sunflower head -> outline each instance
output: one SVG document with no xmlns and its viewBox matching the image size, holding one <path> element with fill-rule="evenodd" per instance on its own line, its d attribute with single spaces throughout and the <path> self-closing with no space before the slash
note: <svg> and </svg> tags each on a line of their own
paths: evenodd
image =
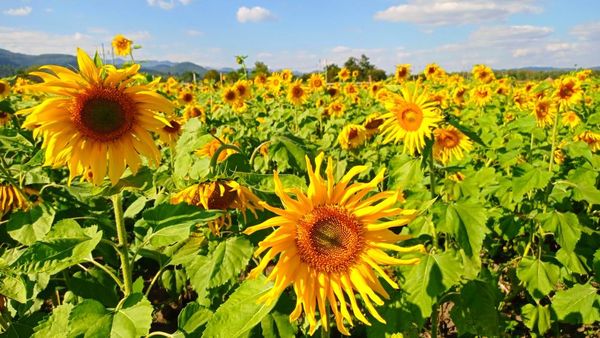
<svg viewBox="0 0 600 338">
<path fill-rule="evenodd" d="M 183 105 L 185 105 L 193 103 L 195 101 L 195 97 L 193 93 L 190 91 L 186 90 L 182 90 L 179 94 L 178 97 L 179 103 Z"/>
<path fill-rule="evenodd" d="M 125 56 L 130 54 L 131 53 L 131 49 L 132 41 L 128 39 L 124 36 L 120 34 L 119 34 L 114 37 L 112 41 L 112 45 L 116 54 L 120 56 Z"/>
<path fill-rule="evenodd" d="M 9 83 L 3 80 L 0 80 L 0 98 L 2 98 L 7 97 L 10 93 L 11 89 Z"/>
<path fill-rule="evenodd" d="M 325 79 L 323 75 L 318 73 L 313 73 L 310 77 L 308 81 L 309 85 L 312 90 L 318 90 L 323 88 L 326 84 L 326 83 Z"/>
<path fill-rule="evenodd" d="M 10 184 L 0 184 L 0 219 L 5 215 L 14 210 L 26 210 L 30 208 L 31 204 L 28 199 L 24 191 Z"/>
<path fill-rule="evenodd" d="M 346 80 L 350 79 L 351 73 L 349 69 L 345 67 L 343 67 L 338 73 L 337 75 L 339 80 L 344 81 L 348 81 Z"/>
<path fill-rule="evenodd" d="M 553 123 L 554 117 L 556 113 L 553 105 L 551 101 L 547 99 L 543 99 L 536 101 L 534 105 L 533 114 L 536 120 L 538 126 L 542 127 L 542 128 Z"/>
<path fill-rule="evenodd" d="M 471 99 L 477 106 L 482 107 L 486 105 L 490 102 L 491 102 L 492 96 L 492 92 L 489 86 L 482 85 L 484 86 L 478 86 L 471 90 Z"/>
<path fill-rule="evenodd" d="M 600 133 L 593 132 L 588 130 L 581 133 L 575 136 L 574 139 L 576 141 L 582 141 L 586 143 L 587 143 L 591 150 L 595 152 L 596 151 L 600 150 Z"/>
<path fill-rule="evenodd" d="M 191 186 L 175 194 L 171 199 L 171 204 L 185 203 L 199 207 L 206 210 L 220 210 L 225 211 L 232 210 L 236 210 L 240 211 L 245 219 L 248 209 L 256 218 L 256 210 L 263 210 L 262 206 L 259 204 L 260 200 L 247 188 L 232 180 L 226 179 L 200 183 Z M 224 226 L 227 228 L 231 226 L 231 215 L 228 213 L 209 223 L 209 227 L 214 234 L 219 236 L 221 230 Z"/>
<path fill-rule="evenodd" d="M 202 107 L 198 105 L 192 104 L 185 107 L 183 116 L 186 121 L 193 118 L 199 118 L 203 123 L 206 119 L 206 114 L 203 108 L 204 107 Z"/>
<path fill-rule="evenodd" d="M 434 130 L 434 139 L 433 152 L 434 158 L 443 164 L 446 164 L 454 159 L 461 160 L 464 156 L 464 152 L 469 151 L 473 148 L 472 143 L 465 135 L 453 126 L 447 127 Z"/>
<path fill-rule="evenodd" d="M 367 133 L 367 137 L 371 137 L 379 132 L 380 128 L 380 127 L 384 122 L 384 120 L 379 113 L 373 113 L 368 116 L 367 117 L 364 122 L 363 125 Z"/>
<path fill-rule="evenodd" d="M 196 151 L 196 155 L 201 157 L 205 157 L 212 158 L 222 146 L 223 144 L 222 142 L 216 139 L 214 139 L 204 145 Z M 217 162 L 219 163 L 225 160 L 233 154 L 237 153 L 237 151 L 233 149 L 227 148 L 223 150 L 218 154 Z M 230 143 L 227 137 L 224 137 L 222 141 L 226 144 Z"/>
<path fill-rule="evenodd" d="M 396 66 L 396 71 L 395 69 L 394 77 L 397 82 L 402 82 L 406 80 L 410 75 L 410 71 L 411 65 L 409 64 L 401 64 Z"/>
<path fill-rule="evenodd" d="M 367 137 L 367 132 L 364 126 L 353 124 L 348 124 L 343 128 L 338 137 L 338 143 L 340 144 L 341 148 L 347 150 L 356 148 L 363 144 Z"/>
<path fill-rule="evenodd" d="M 310 184 L 307 192 L 284 188 L 277 173 L 274 173 L 275 191 L 282 203 L 283 209 L 263 203 L 264 207 L 276 215 L 262 223 L 244 230 L 247 235 L 262 229 L 276 229 L 260 243 L 255 255 L 265 254 L 257 267 L 249 274 L 252 278 L 262 273 L 272 260 L 278 257 L 274 267 L 268 275 L 268 280 L 274 280 L 275 286 L 259 300 L 272 303 L 291 284 L 296 294 L 296 307 L 290 315 L 290 321 L 297 320 L 303 312 L 310 326 L 310 335 L 314 333 L 317 327 L 316 315 L 318 310 L 323 327 L 327 329 L 329 320 L 325 308 L 330 307 L 339 332 L 350 335 L 345 322 L 353 326 L 353 317 L 366 324 L 371 324 L 359 307 L 356 294 L 360 295 L 366 309 L 375 319 L 385 322 L 373 305 L 383 305 L 383 298 L 389 298 L 378 277 L 382 278 L 393 288 L 398 288 L 398 284 L 379 265 L 408 265 L 418 263 L 418 258 L 400 259 L 389 255 L 383 250 L 393 250 L 399 252 L 415 252 L 424 250 L 423 246 L 401 247 L 395 243 L 409 236 L 395 234 L 390 228 L 406 225 L 416 216 L 416 210 L 405 210 L 396 206 L 402 199 L 399 191 L 373 192 L 384 179 L 384 171 L 380 171 L 369 183 L 350 183 L 355 176 L 369 168 L 365 166 L 351 168 L 337 183 L 334 178 L 333 159 L 328 160 L 324 178 L 320 175 L 325 155 L 321 154 L 316 157 L 314 168 L 310 160 L 306 159 Z"/>
<path fill-rule="evenodd" d="M 345 104 L 339 101 L 335 101 L 331 103 L 327 106 L 328 115 L 337 117 L 341 117 L 344 114 L 345 110 Z"/>
<path fill-rule="evenodd" d="M 298 106 L 298 105 L 302 105 L 306 99 L 306 95 L 307 95 L 306 91 L 303 86 L 301 81 L 297 80 L 288 88 L 288 92 L 287 97 L 289 101 Z"/>
<path fill-rule="evenodd" d="M 222 94 L 222 98 L 224 102 L 230 105 L 233 105 L 237 100 L 238 102 L 238 95 L 235 89 L 231 87 L 228 87 L 223 90 Z"/>
<path fill-rule="evenodd" d="M 30 73 L 41 78 L 44 82 L 27 87 L 33 92 L 54 94 L 39 105 L 18 112 L 27 116 L 22 127 L 34 130 L 34 136 L 44 138 L 42 146 L 45 150 L 46 165 L 57 167 L 67 165 L 70 172 L 69 183 L 75 176 L 82 175 L 98 186 L 107 174 L 115 185 L 127 166 L 135 173 L 141 165 L 140 155 L 147 157 L 151 164 L 158 165 L 161 156 L 151 134 L 169 124 L 159 113 L 174 114 L 174 108 L 171 102 L 161 95 L 153 91 L 146 85 L 136 82 L 135 78 L 140 66 L 134 65 L 124 69 L 117 69 L 113 66 L 97 66 L 85 52 L 78 48 L 77 58 L 79 74 L 61 66 L 42 66 L 40 71 Z"/>
<path fill-rule="evenodd" d="M 576 127 L 581 121 L 581 120 L 577 114 L 573 111 L 567 111 L 562 114 L 562 123 L 572 128 Z"/>
<path fill-rule="evenodd" d="M 481 65 L 475 65 L 472 70 L 473 77 L 478 81 L 484 83 L 484 84 L 488 84 L 495 80 L 495 77 L 493 72 L 488 66 L 480 64 Z"/>
<path fill-rule="evenodd" d="M 583 92 L 580 82 L 576 77 L 570 76 L 565 77 L 554 80 L 554 84 L 555 90 L 553 95 L 561 107 L 568 107 L 571 105 L 576 103 L 581 100 Z"/>
<path fill-rule="evenodd" d="M 393 142 L 397 144 L 400 140 L 404 142 L 404 152 L 414 153 L 419 152 L 425 147 L 425 138 L 431 138 L 431 132 L 442 119 L 435 102 L 429 101 L 429 95 L 426 90 L 421 90 L 418 84 L 412 84 L 412 86 L 406 86 L 401 89 L 401 94 L 390 93 L 384 104 L 388 112 L 382 115 L 384 122 L 381 127 L 382 133 L 385 137 L 383 143 Z"/>
</svg>

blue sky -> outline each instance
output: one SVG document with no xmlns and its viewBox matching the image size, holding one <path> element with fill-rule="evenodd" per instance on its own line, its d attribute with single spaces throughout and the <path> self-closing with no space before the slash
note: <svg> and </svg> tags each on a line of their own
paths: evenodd
<svg viewBox="0 0 600 338">
<path fill-rule="evenodd" d="M 134 53 L 137 59 L 191 61 L 203 66 L 218 67 L 234 66 L 234 55 L 248 55 L 250 63 L 260 59 L 274 69 L 289 68 L 302 71 L 318 70 L 326 63 L 341 63 L 349 57 L 365 54 L 378 66 L 390 72 L 397 63 L 412 63 L 414 71 L 420 71 L 427 63 L 436 62 L 448 70 L 469 70 L 473 64 L 485 63 L 497 68 L 532 66 L 600 66 L 600 0 L 590 0 L 320 0 L 256 0 L 248 1 L 226 0 L 217 1 L 199 0 L 0 0 L 0 47 L 22 53 L 74 53 L 77 46 L 92 52 L 104 45 L 108 47 L 113 36 L 120 32 L 144 47 Z"/>
</svg>

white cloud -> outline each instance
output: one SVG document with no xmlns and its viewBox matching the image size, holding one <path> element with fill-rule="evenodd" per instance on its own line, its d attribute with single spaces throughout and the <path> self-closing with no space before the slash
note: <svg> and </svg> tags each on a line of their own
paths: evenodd
<svg viewBox="0 0 600 338">
<path fill-rule="evenodd" d="M 275 17 L 269 10 L 259 6 L 257 6 L 250 8 L 243 6 L 238 9 L 236 16 L 237 20 L 241 23 L 252 22 L 260 22 L 267 21 L 275 19 Z"/>
<path fill-rule="evenodd" d="M 13 52 L 29 54 L 60 53 L 75 55 L 76 48 L 80 47 L 92 53 L 100 42 L 90 35 L 79 32 L 71 34 L 53 34 L 42 31 L 29 31 L 6 27 L 0 27 L 0 46 Z"/>
<path fill-rule="evenodd" d="M 600 20 L 595 22 L 590 22 L 577 25 L 573 27 L 570 31 L 571 34 L 580 40 L 600 40 Z"/>
<path fill-rule="evenodd" d="M 24 6 L 26 7 L 13 8 L 9 9 L 3 11 L 3 14 L 13 16 L 25 16 L 29 15 L 32 11 L 32 8 L 28 6 Z"/>
<path fill-rule="evenodd" d="M 190 29 L 185 32 L 186 34 L 186 35 L 194 37 L 201 36 L 204 34 L 202 31 L 194 30 L 195 29 Z"/>
<path fill-rule="evenodd" d="M 157 6 L 162 9 L 165 10 L 169 10 L 175 7 L 176 3 L 177 2 L 175 0 L 146 0 L 149 6 Z M 193 1 L 191 0 L 178 0 L 177 3 L 178 2 L 185 6 L 191 3 Z"/>
<path fill-rule="evenodd" d="M 429 26 L 435 26 L 476 23 L 503 20 L 513 14 L 520 13 L 538 13 L 542 9 L 533 5 L 534 0 L 472 0 L 468 1 L 448 0 L 409 0 L 407 4 L 392 6 L 382 11 L 377 12 L 374 16 L 374 20 L 397 22 L 405 22 Z"/>
<path fill-rule="evenodd" d="M 469 39 L 476 41 L 485 41 L 494 43 L 498 43 L 506 41 L 512 42 L 519 41 L 529 41 L 542 39 L 548 37 L 553 31 L 553 29 L 549 27 L 525 25 L 518 25 L 516 26 L 492 26 L 482 27 L 471 34 Z"/>
</svg>

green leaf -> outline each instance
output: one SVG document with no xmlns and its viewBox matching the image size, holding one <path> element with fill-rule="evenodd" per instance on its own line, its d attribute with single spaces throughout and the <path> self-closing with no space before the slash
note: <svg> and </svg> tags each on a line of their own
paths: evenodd
<svg viewBox="0 0 600 338">
<path fill-rule="evenodd" d="M 537 168 L 532 167 L 529 165 L 522 165 L 514 171 L 520 175 L 513 178 L 512 182 L 513 198 L 516 201 L 520 201 L 525 193 L 529 193 L 537 189 L 541 189 L 546 187 L 550 181 L 552 174 L 547 171 Z"/>
<path fill-rule="evenodd" d="M 118 288 L 115 282 L 108 274 L 101 270 L 96 268 L 90 268 L 85 271 L 79 271 L 66 276 L 66 282 L 68 289 L 76 295 L 84 298 L 96 300 L 100 302 L 106 307 L 114 307 L 120 299 L 117 290 Z"/>
<path fill-rule="evenodd" d="M 574 251 L 577 243 L 581 236 L 581 231 L 578 219 L 576 215 L 570 212 L 562 213 L 555 211 L 550 214 L 543 224 L 544 230 L 552 232 L 555 234 L 556 241 L 561 245 L 561 247 L 570 252 Z"/>
<path fill-rule="evenodd" d="M 263 318 L 260 323 L 262 331 L 262 336 L 266 338 L 277 338 L 296 337 L 297 330 L 297 326 L 290 322 L 288 314 L 283 314 L 277 311 L 274 311 Z"/>
<path fill-rule="evenodd" d="M 143 210 L 147 202 L 147 198 L 144 196 L 140 196 L 126 209 L 123 215 L 126 218 L 133 218 Z"/>
<path fill-rule="evenodd" d="M 55 211 L 45 204 L 40 204 L 27 211 L 19 211 L 12 214 L 6 226 L 8 234 L 15 240 L 24 245 L 30 245 L 43 238 L 49 231 L 54 219 Z"/>
<path fill-rule="evenodd" d="M 556 258 L 563 266 L 569 270 L 569 274 L 576 273 L 583 275 L 587 273 L 586 269 L 582 263 L 582 258 L 575 252 L 570 252 L 561 247 L 556 254 Z"/>
<path fill-rule="evenodd" d="M 218 244 L 210 256 L 197 256 L 186 268 L 190 281 L 196 292 L 202 295 L 207 289 L 216 287 L 222 285 L 232 278 L 236 277 L 247 264 L 253 252 L 252 244 L 246 239 L 242 237 L 234 237 Z"/>
<path fill-rule="evenodd" d="M 424 177 L 423 171 L 421 168 L 419 159 L 414 159 L 410 156 L 406 154 L 402 154 L 394 157 L 390 160 L 388 165 L 389 169 L 389 189 L 407 189 L 415 186 L 416 185 L 422 184 Z"/>
<path fill-rule="evenodd" d="M 536 305 L 531 304 L 527 304 L 521 308 L 521 313 L 523 317 L 525 325 L 532 330 L 537 330 L 538 333 L 543 335 L 551 326 L 551 313 L 548 305 L 543 306 L 538 304 Z"/>
<path fill-rule="evenodd" d="M 456 252 L 450 251 L 439 254 L 428 254 L 421 257 L 420 263 L 411 269 L 406 278 L 403 288 L 408 293 L 407 300 L 412 303 L 418 306 L 421 311 L 421 317 L 428 318 L 431 314 L 432 310 L 432 306 L 440 296 L 454 285 L 460 280 L 462 267 L 460 258 Z"/>
<path fill-rule="evenodd" d="M 559 278 L 560 272 L 560 267 L 553 262 L 549 261 L 543 261 L 537 258 L 523 257 L 517 268 L 517 276 L 524 284 L 528 292 L 534 299 L 539 300 L 548 294 L 552 291 Z"/>
<path fill-rule="evenodd" d="M 21 303 L 25 303 L 28 299 L 27 294 L 27 283 L 24 276 L 18 276 L 4 275 L 0 273 L 0 294 L 17 301 Z"/>
<path fill-rule="evenodd" d="M 596 187 L 598 172 L 585 167 L 579 167 L 569 172 L 567 181 L 562 181 L 558 183 L 564 183 L 573 188 L 573 199 L 577 201 L 586 201 L 590 204 L 600 204 L 600 191 Z"/>
<path fill-rule="evenodd" d="M 305 157 L 307 153 L 302 144 L 307 144 L 304 140 L 289 136 L 275 136 L 269 146 L 269 157 L 277 163 L 279 170 L 283 171 L 289 168 L 297 168 L 303 171 L 306 170 L 306 164 Z"/>
<path fill-rule="evenodd" d="M 85 261 L 90 257 L 91 253 L 100 241 L 102 237 L 102 232 L 96 232 L 94 227 L 88 229 L 79 234 L 71 234 L 71 237 L 55 238 L 53 232 L 49 233 L 46 240 L 42 242 L 36 242 L 25 250 L 22 255 L 13 262 L 9 267 L 13 270 L 29 274 L 36 273 L 40 273 L 55 274 L 69 267 Z"/>
<path fill-rule="evenodd" d="M 72 338 L 83 336 L 90 328 L 93 324 L 102 319 L 108 312 L 100 302 L 94 300 L 86 299 L 73 308 L 69 316 L 69 333 L 68 337 L 74 337 Z"/>
<path fill-rule="evenodd" d="M 472 256 L 479 255 L 486 234 L 490 232 L 486 225 L 487 217 L 485 209 L 482 205 L 474 201 L 460 201 L 448 205 L 446 211 L 444 224 L 450 234 L 455 235 L 460 245 L 468 256 Z"/>
<path fill-rule="evenodd" d="M 89 329 L 85 332 L 85 337 L 90 337 L 133 338 L 137 338 L 148 334 L 152 321 L 152 317 L 153 307 L 147 299 L 140 293 L 133 293 L 122 301 L 121 306 L 117 308 L 114 312 L 106 314 L 102 317 L 91 323 Z M 95 309 L 99 310 L 99 307 L 95 306 Z M 96 312 L 95 317 L 100 313 Z"/>
<path fill-rule="evenodd" d="M 570 289 L 558 291 L 552 300 L 552 306 L 559 320 L 573 324 L 591 324 L 600 321 L 600 297 L 598 294 L 598 289 L 589 284 L 576 284 Z"/>
<path fill-rule="evenodd" d="M 69 315 L 74 306 L 68 303 L 65 303 L 53 309 L 52 314 L 48 319 L 39 325 L 34 329 L 35 332 L 32 337 L 35 338 L 60 337 L 64 335 L 68 331 L 69 319 Z"/>
<path fill-rule="evenodd" d="M 181 311 L 178 317 L 178 329 L 183 332 L 187 336 L 200 336 L 200 329 L 209 321 L 213 314 L 210 310 L 206 308 L 195 302 L 192 302 L 187 304 L 185 308 Z"/>
<path fill-rule="evenodd" d="M 215 211 L 204 210 L 197 207 L 183 203 L 176 205 L 165 203 L 143 212 L 143 218 L 152 230 L 146 235 L 145 240 L 149 242 L 154 246 L 166 246 L 188 238 L 192 227 L 197 224 L 217 218 L 221 212 Z"/>
<path fill-rule="evenodd" d="M 450 312 L 451 317 L 457 328 L 460 334 L 469 333 L 480 336 L 498 336 L 499 320 L 499 314 L 496 308 L 498 301 L 496 297 L 496 290 L 489 284 L 485 282 L 476 280 L 471 280 L 463 287 Z"/>
<path fill-rule="evenodd" d="M 260 303 L 256 301 L 271 289 L 272 285 L 262 276 L 256 279 L 244 281 L 240 286 L 216 311 L 208 323 L 202 337 L 222 338 L 236 338 L 245 334 L 261 321 L 271 310 L 275 305 L 276 301 L 271 302 L 270 304 Z"/>
</svg>

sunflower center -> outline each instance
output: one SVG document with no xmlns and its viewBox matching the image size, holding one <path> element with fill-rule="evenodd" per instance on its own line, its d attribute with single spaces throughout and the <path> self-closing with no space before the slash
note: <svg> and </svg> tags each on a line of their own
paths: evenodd
<svg viewBox="0 0 600 338">
<path fill-rule="evenodd" d="M 8 115 L 8 113 L 1 111 L 0 112 L 0 119 L 6 118 Z"/>
<path fill-rule="evenodd" d="M 230 205 L 235 201 L 236 193 L 229 185 L 216 182 L 214 184 L 214 189 L 208 198 L 208 209 L 215 209 L 224 210 L 228 209 Z"/>
<path fill-rule="evenodd" d="M 543 118 L 547 116 L 548 115 L 549 107 L 547 103 L 541 103 L 537 105 L 537 110 L 536 112 L 538 117 Z"/>
<path fill-rule="evenodd" d="M 124 93 L 114 88 L 96 87 L 76 98 L 76 101 L 71 112 L 71 119 L 79 131 L 84 135 L 95 140 L 103 142 L 111 141 L 117 139 L 132 129 L 137 109 L 134 101 Z"/>
<path fill-rule="evenodd" d="M 443 146 L 445 148 L 453 148 L 459 143 L 459 139 L 457 135 L 453 133 L 449 132 L 445 132 L 447 133 L 444 133 L 440 136 L 439 141 Z"/>
<path fill-rule="evenodd" d="M 227 91 L 225 95 L 225 99 L 228 101 L 232 101 L 235 100 L 236 94 L 235 92 L 231 91 Z"/>
<path fill-rule="evenodd" d="M 185 93 L 183 96 L 183 101 L 187 103 L 192 102 L 193 100 L 193 95 L 190 93 Z"/>
<path fill-rule="evenodd" d="M 375 118 L 377 119 L 374 119 L 365 124 L 365 128 L 369 130 L 373 130 L 378 128 L 378 127 L 384 123 L 383 119 Z"/>
<path fill-rule="evenodd" d="M 164 126 L 163 129 L 165 132 L 170 133 L 176 133 L 181 129 L 181 125 L 176 121 L 172 120 L 170 122 L 171 126 Z"/>
<path fill-rule="evenodd" d="M 296 243 L 301 260 L 316 270 L 324 272 L 338 272 L 345 271 L 356 262 L 364 247 L 363 228 L 356 218 L 345 209 L 341 207 L 332 205 L 318 206 L 298 221 Z"/>
<path fill-rule="evenodd" d="M 351 140 L 357 137 L 358 135 L 358 131 L 354 128 L 350 130 L 348 136 L 349 140 Z"/>
<path fill-rule="evenodd" d="M 403 107 L 400 110 L 397 115 L 400 123 L 403 128 L 408 131 L 415 131 L 419 129 L 423 120 L 423 114 L 420 108 L 416 104 L 412 103 L 405 103 Z"/>
<path fill-rule="evenodd" d="M 564 99 L 570 98 L 574 93 L 573 85 L 570 82 L 569 84 L 561 86 L 559 93 L 559 97 L 563 98 Z"/>
<path fill-rule="evenodd" d="M 294 98 L 300 98 L 302 97 L 304 93 L 303 89 L 299 86 L 294 86 L 292 90 L 292 94 Z"/>
<path fill-rule="evenodd" d="M 4 83 L 0 82 L 0 93 L 3 93 L 7 87 Z"/>
</svg>

